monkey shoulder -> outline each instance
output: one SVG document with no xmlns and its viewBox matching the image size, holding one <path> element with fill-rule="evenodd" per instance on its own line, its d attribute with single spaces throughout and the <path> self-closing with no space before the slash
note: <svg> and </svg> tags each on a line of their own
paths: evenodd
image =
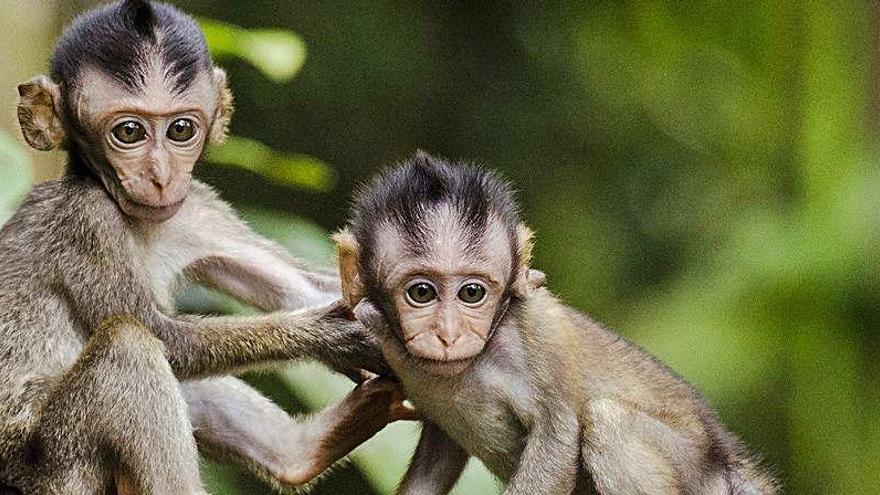
<svg viewBox="0 0 880 495">
<path fill-rule="evenodd" d="M 123 216 L 101 184 L 91 178 L 66 177 L 37 184 L 25 197 L 21 204 L 0 232 L 0 259 L 6 266 L 29 266 L 33 276 L 59 265 L 72 262 L 78 255 L 97 255 L 105 251 L 101 246 L 106 242 L 116 240 L 124 227 Z"/>
</svg>

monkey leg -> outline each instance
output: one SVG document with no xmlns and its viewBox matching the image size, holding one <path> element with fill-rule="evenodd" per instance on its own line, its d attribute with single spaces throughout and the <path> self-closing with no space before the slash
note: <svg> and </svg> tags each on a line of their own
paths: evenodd
<svg viewBox="0 0 880 495">
<path fill-rule="evenodd" d="M 36 472 L 29 486 L 19 486 L 27 495 L 58 494 L 102 494 L 110 492 L 146 494 L 205 494 L 199 478 L 197 452 L 185 402 L 176 379 L 164 355 L 164 346 L 143 326 L 130 317 L 108 319 L 93 335 L 77 361 L 61 380 L 43 409 L 39 425 L 24 449 L 25 460 Z"/>
<path fill-rule="evenodd" d="M 677 495 L 683 492 L 680 477 L 674 464 L 665 453 L 679 449 L 683 452 L 687 451 L 686 440 L 662 422 L 639 411 L 634 410 L 612 399 L 604 399 L 591 402 L 588 406 L 591 425 L 582 446 L 583 461 L 592 478 L 599 493 L 606 494 L 651 495 Z"/>
</svg>

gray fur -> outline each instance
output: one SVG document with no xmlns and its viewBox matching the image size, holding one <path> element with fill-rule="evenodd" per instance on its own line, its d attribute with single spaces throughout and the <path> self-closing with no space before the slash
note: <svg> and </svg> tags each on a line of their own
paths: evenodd
<svg viewBox="0 0 880 495">
<path fill-rule="evenodd" d="M 367 297 L 356 309 L 359 320 L 378 335 L 385 355 L 410 400 L 427 419 L 422 438 L 398 492 L 407 495 L 447 494 L 460 475 L 469 456 L 477 457 L 505 484 L 507 495 L 593 494 L 610 495 L 772 495 L 778 490 L 774 480 L 730 433 L 726 432 L 698 392 L 654 357 L 558 301 L 544 287 L 543 275 L 530 270 L 531 234 L 516 218 L 493 218 L 488 212 L 504 208 L 514 212 L 512 195 L 492 174 L 482 178 L 479 170 L 421 158 L 380 175 L 360 196 L 349 230 L 337 235 L 344 296 L 349 303 Z M 463 305 L 441 287 L 436 299 L 412 306 L 402 294 L 408 280 L 439 281 L 447 285 L 461 279 L 485 277 L 480 271 L 504 279 L 503 260 L 515 260 L 506 287 L 486 289 L 504 295 L 501 299 L 488 297 L 478 305 Z M 457 359 L 443 359 L 452 353 L 430 355 L 412 342 L 427 341 L 432 334 L 452 336 L 441 341 L 450 349 L 464 339 L 454 333 L 464 327 L 485 337 L 477 351 Z M 473 198 L 491 198 L 480 209 L 482 220 L 450 214 Z M 405 248 L 407 236 L 420 235 L 429 252 L 415 254 Z M 470 228 L 477 220 L 486 225 L 476 250 L 469 245 Z M 394 213 L 406 207 L 418 206 L 418 219 Z M 498 232 L 518 230 L 517 238 L 500 240 Z M 419 195 L 412 194 L 412 184 L 422 176 L 433 177 L 418 184 Z M 500 316 L 487 328 L 485 315 L 491 311 Z M 444 218 L 439 227 L 429 225 L 432 218 Z M 470 188 L 447 187 L 466 180 Z M 383 221 L 391 215 L 397 222 Z"/>
<path fill-rule="evenodd" d="M 68 177 L 38 185 L 0 232 L 0 478 L 28 493 L 103 493 L 119 471 L 133 479 L 139 493 L 200 493 L 192 430 L 185 402 L 209 451 L 227 451 L 265 477 L 282 476 L 309 455 L 320 457 L 320 438 L 303 438 L 304 431 L 331 430 L 342 414 L 300 424 L 241 383 L 229 378 L 219 381 L 189 382 L 182 392 L 177 380 L 221 375 L 280 360 L 312 357 L 340 370 L 384 367 L 382 358 L 360 326 L 333 317 L 332 308 L 302 312 L 279 312 L 253 317 L 199 317 L 174 314 L 170 302 L 175 282 L 184 270 L 246 300 L 272 310 L 330 301 L 336 297 L 336 285 L 325 273 L 309 271 L 276 246 L 254 235 L 210 189 L 197 182 L 177 216 L 159 225 L 124 216 L 99 182 L 89 177 Z M 300 274 L 299 280 L 283 280 L 259 267 L 266 263 Z M 244 418 L 261 421 L 261 429 L 227 416 L 219 408 L 240 408 Z M 229 286 L 239 269 L 226 273 L 226 265 L 251 269 L 242 285 Z M 198 268 L 204 259 L 225 260 L 206 271 Z M 197 398 L 206 394 L 202 389 L 218 392 L 215 404 Z M 279 444 L 278 438 L 304 442 L 301 447 Z"/>
</svg>

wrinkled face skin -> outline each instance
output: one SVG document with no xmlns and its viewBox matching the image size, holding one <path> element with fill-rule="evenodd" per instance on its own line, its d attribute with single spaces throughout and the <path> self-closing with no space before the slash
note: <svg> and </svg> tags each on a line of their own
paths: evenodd
<svg viewBox="0 0 880 495">
<path fill-rule="evenodd" d="M 158 222 L 166 220 L 176 213 L 188 194 L 194 165 L 201 155 L 217 110 L 220 80 L 211 73 L 203 72 L 182 92 L 174 92 L 173 83 L 164 77 L 165 69 L 158 61 L 146 67 L 146 85 L 136 89 L 128 88 L 99 70 L 85 67 L 79 76 L 79 89 L 71 96 L 74 109 L 86 135 L 77 137 L 92 169 L 96 172 L 123 212 L 131 217 Z"/>
<path fill-rule="evenodd" d="M 409 355 L 426 371 L 449 376 L 461 372 L 482 352 L 490 337 L 496 317 L 502 309 L 511 276 L 512 252 L 511 242 L 500 222 L 491 220 L 481 239 L 470 239 L 457 216 L 447 208 L 439 208 L 427 220 L 425 229 L 428 252 L 414 256 L 408 251 L 400 233 L 390 224 L 383 224 L 377 233 L 376 263 L 379 279 L 385 281 L 385 291 L 397 314 L 400 337 Z"/>
</svg>

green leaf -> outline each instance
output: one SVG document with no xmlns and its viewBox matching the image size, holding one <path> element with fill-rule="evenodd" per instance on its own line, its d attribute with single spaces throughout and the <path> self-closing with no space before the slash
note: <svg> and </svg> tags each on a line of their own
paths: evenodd
<svg viewBox="0 0 880 495">
<path fill-rule="evenodd" d="M 0 226 L 8 219 L 21 198 L 29 189 L 31 182 L 31 167 L 30 158 L 22 147 L 11 137 L 4 133 L 0 132 L 0 185 Z"/>
<path fill-rule="evenodd" d="M 303 40 L 292 32 L 278 29 L 269 29 L 247 30 L 237 26 L 204 18 L 199 21 L 213 56 L 217 58 L 236 57 L 246 61 L 262 72 L 266 76 L 276 82 L 283 83 L 292 79 L 302 67 L 306 58 L 306 46 Z"/>
<path fill-rule="evenodd" d="M 288 154 L 274 151 L 260 142 L 242 137 L 230 136 L 223 144 L 211 146 L 206 152 L 205 159 L 211 163 L 248 170 L 265 177 L 275 183 L 310 190 L 324 192 L 331 188 L 335 179 L 334 171 L 325 163 L 311 156 L 300 154 Z"/>
</svg>

